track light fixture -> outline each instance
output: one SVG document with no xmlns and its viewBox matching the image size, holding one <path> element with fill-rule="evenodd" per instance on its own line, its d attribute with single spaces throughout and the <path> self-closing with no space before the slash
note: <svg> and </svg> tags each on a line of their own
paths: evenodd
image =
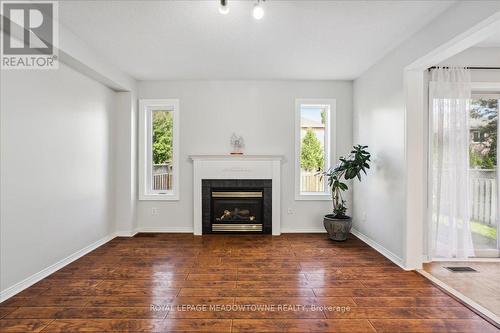
<svg viewBox="0 0 500 333">
<path fill-rule="evenodd" d="M 224 15 L 225 15 L 229 13 L 229 8 L 227 4 L 227 0 L 220 0 L 219 12 Z"/>
<path fill-rule="evenodd" d="M 253 15 L 254 19 L 259 20 L 263 18 L 264 16 L 264 10 L 262 6 L 262 3 L 266 0 L 256 0 L 255 4 L 254 4 L 252 12 L 252 17 Z M 225 15 L 229 13 L 228 0 L 220 0 L 219 7 L 219 13 Z"/>
</svg>

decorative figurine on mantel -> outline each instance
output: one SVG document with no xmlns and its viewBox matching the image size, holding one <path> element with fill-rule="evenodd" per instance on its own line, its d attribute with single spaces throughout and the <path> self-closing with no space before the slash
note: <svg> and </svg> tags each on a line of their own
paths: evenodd
<svg viewBox="0 0 500 333">
<path fill-rule="evenodd" d="M 233 151 L 232 149 L 231 155 L 242 155 L 243 153 L 244 144 L 244 140 L 242 136 L 238 136 L 234 133 L 233 133 L 230 139 L 230 141 Z"/>
</svg>

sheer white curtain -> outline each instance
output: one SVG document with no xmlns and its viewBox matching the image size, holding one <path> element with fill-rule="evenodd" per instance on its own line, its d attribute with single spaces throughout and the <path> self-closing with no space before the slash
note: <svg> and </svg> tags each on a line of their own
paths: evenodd
<svg viewBox="0 0 500 333">
<path fill-rule="evenodd" d="M 430 231 L 429 253 L 431 258 L 466 258 L 474 255 L 473 250 L 469 219 L 470 215 L 469 188 L 469 128 L 468 123 L 470 108 L 471 88 L 470 72 L 467 68 L 439 68 L 432 70 L 429 90 L 432 154 L 431 158 L 432 182 L 432 215 Z"/>
</svg>

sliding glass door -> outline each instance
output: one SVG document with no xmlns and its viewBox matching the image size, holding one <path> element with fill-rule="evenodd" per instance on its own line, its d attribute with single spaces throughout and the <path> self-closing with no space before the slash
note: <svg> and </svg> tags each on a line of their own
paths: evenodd
<svg viewBox="0 0 500 333">
<path fill-rule="evenodd" d="M 499 235 L 498 231 L 499 209 L 499 193 L 497 165 L 498 112 L 500 95 L 488 94 L 473 94 L 469 119 L 469 130 L 470 134 L 469 147 L 469 179 L 470 193 L 469 197 L 471 221 L 470 225 L 474 250 L 476 257 L 499 257 Z"/>
</svg>

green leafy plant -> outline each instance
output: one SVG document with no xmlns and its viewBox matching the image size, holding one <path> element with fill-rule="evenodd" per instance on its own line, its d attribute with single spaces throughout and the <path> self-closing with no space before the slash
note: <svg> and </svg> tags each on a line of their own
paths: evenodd
<svg viewBox="0 0 500 333">
<path fill-rule="evenodd" d="M 171 112 L 165 111 L 158 111 L 153 113 L 153 122 L 152 126 L 153 136 L 152 144 L 153 154 L 153 164 L 164 164 L 169 162 L 172 160 L 173 148 L 173 118 Z"/>
<path fill-rule="evenodd" d="M 313 171 L 318 171 L 323 169 L 324 159 L 323 149 L 320 142 L 311 128 L 308 128 L 304 137 L 302 141 L 301 152 L 301 168 L 308 171 L 315 170 Z"/>
<path fill-rule="evenodd" d="M 335 167 L 331 168 L 324 173 L 327 179 L 332 192 L 333 212 L 334 218 L 345 218 L 347 209 L 345 205 L 345 200 L 343 199 L 342 192 L 348 190 L 348 186 L 344 181 L 356 178 L 361 182 L 361 171 L 366 175 L 366 170 L 370 168 L 369 164 L 371 155 L 366 149 L 369 146 L 356 145 L 351 152 L 347 155 L 339 158 L 339 162 Z"/>
<path fill-rule="evenodd" d="M 499 104 L 497 98 L 479 98 L 477 99 L 472 99 L 471 103 L 470 118 L 475 119 L 482 119 L 482 124 L 477 129 L 480 133 L 480 141 L 471 144 L 476 148 L 471 149 L 470 160 L 470 166 L 474 168 L 493 169 L 497 164 L 497 144 L 498 110 Z"/>
</svg>

